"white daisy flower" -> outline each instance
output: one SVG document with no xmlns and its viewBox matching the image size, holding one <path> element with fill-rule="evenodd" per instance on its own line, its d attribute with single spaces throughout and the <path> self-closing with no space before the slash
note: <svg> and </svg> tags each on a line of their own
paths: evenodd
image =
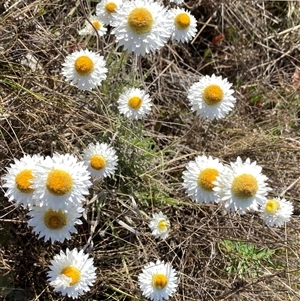
<svg viewBox="0 0 300 301">
<path fill-rule="evenodd" d="M 123 0 L 103 0 L 99 3 L 97 4 L 96 9 L 96 15 L 106 24 L 111 24 L 113 17 L 113 16 L 116 12 L 116 10 L 121 8 Z"/>
<path fill-rule="evenodd" d="M 6 182 L 3 185 L 4 188 L 8 188 L 5 194 L 5 196 L 9 198 L 9 201 L 15 201 L 17 205 L 22 205 L 25 207 L 32 207 L 35 203 L 33 198 L 33 194 L 34 190 L 32 186 L 32 181 L 35 176 L 36 165 L 43 161 L 43 157 L 39 155 L 35 155 L 31 156 L 30 155 L 26 155 L 19 160 L 14 158 L 14 163 L 10 164 L 10 167 L 7 168 L 8 173 L 1 178 Z"/>
<path fill-rule="evenodd" d="M 150 229 L 151 227 L 152 233 L 155 237 L 156 238 L 166 239 L 168 237 L 169 233 L 170 226 L 170 222 L 166 216 L 161 212 L 157 213 L 159 214 L 155 213 L 154 212 L 153 217 L 149 224 Z"/>
<path fill-rule="evenodd" d="M 89 23 L 86 19 L 85 21 L 85 25 L 83 29 L 79 31 L 79 35 L 92 35 L 97 36 L 97 33 L 98 33 L 99 36 L 103 36 L 107 31 L 107 29 L 104 25 L 104 23 L 100 20 L 98 16 L 94 16 L 92 15 L 89 19 L 90 22 Z M 97 31 L 96 33 L 95 28 Z M 93 26 L 91 24 L 92 22 Z"/>
<path fill-rule="evenodd" d="M 262 167 L 258 166 L 255 161 L 251 163 L 249 158 L 243 163 L 239 156 L 236 161 L 229 166 L 225 166 L 218 176 L 214 183 L 215 187 L 213 189 L 220 197 L 219 201 L 225 201 L 225 209 L 234 211 L 239 210 L 242 214 L 247 210 L 253 209 L 254 210 L 258 210 L 258 205 L 261 205 L 265 202 L 267 193 L 270 189 L 266 183 L 267 177 L 261 173 Z"/>
<path fill-rule="evenodd" d="M 217 202 L 219 198 L 213 190 L 215 186 L 214 182 L 219 174 L 223 169 L 223 164 L 220 163 L 218 159 L 213 159 L 210 155 L 209 157 L 203 156 L 198 156 L 195 160 L 188 163 L 186 169 L 183 173 L 183 186 L 186 190 L 187 194 L 192 197 L 192 200 L 198 203 L 210 203 Z"/>
<path fill-rule="evenodd" d="M 101 84 L 102 81 L 106 79 L 107 68 L 105 66 L 105 61 L 103 57 L 96 53 L 88 50 L 81 50 L 74 52 L 66 57 L 64 64 L 63 62 L 62 74 L 66 77 L 66 81 L 70 82 L 75 85 L 81 90 L 90 90 Z"/>
<path fill-rule="evenodd" d="M 146 92 L 140 89 L 136 88 L 130 88 L 126 90 L 119 96 L 118 103 L 118 108 L 121 114 L 126 115 L 124 116 L 132 120 L 136 120 L 141 119 L 145 117 L 150 113 L 152 104 L 151 101 L 149 94 L 146 94 Z"/>
<path fill-rule="evenodd" d="M 169 263 L 162 262 L 158 259 L 156 263 L 151 262 L 144 267 L 141 274 L 138 277 L 138 282 L 143 295 L 148 298 L 154 301 L 159 301 L 164 299 L 168 300 L 171 295 L 175 292 L 178 285 L 177 280 L 176 272 Z"/>
<path fill-rule="evenodd" d="M 92 184 L 90 180 L 90 174 L 83 162 L 78 162 L 76 157 L 70 154 L 66 154 L 62 155 L 55 153 L 52 158 L 46 157 L 42 164 L 38 166 L 35 173 L 36 177 L 32 180 L 34 191 L 33 196 L 36 200 L 38 206 L 46 206 L 50 207 L 54 210 L 66 210 L 70 202 L 77 206 L 80 206 L 81 202 L 89 192 L 88 188 Z"/>
<path fill-rule="evenodd" d="M 179 42 L 188 42 L 193 39 L 197 31 L 197 22 L 195 18 L 190 12 L 180 8 L 173 8 L 168 11 L 170 20 L 173 20 L 173 25 L 171 38 L 178 41 Z"/>
<path fill-rule="evenodd" d="M 51 260 L 50 270 L 47 275 L 49 279 L 48 280 L 53 287 L 56 292 L 61 292 L 62 295 L 67 295 L 74 299 L 81 295 L 90 290 L 90 286 L 92 286 L 96 279 L 96 276 L 93 258 L 88 258 L 88 254 L 84 254 L 82 249 L 79 253 L 76 248 L 70 251 L 68 247 L 65 254 L 61 249 L 60 254 L 55 255 L 53 260 Z"/>
<path fill-rule="evenodd" d="M 87 148 L 83 152 L 83 158 L 84 162 L 88 169 L 91 174 L 91 176 L 97 179 L 102 179 L 110 176 L 114 174 L 117 168 L 118 158 L 114 149 L 105 143 L 101 143 L 97 142 L 96 144 L 89 144 Z"/>
<path fill-rule="evenodd" d="M 115 27 L 112 32 L 115 36 L 119 46 L 124 46 L 125 49 L 138 55 L 144 55 L 148 53 L 153 52 L 162 47 L 167 41 L 171 34 L 172 28 L 172 22 L 167 13 L 167 9 L 159 3 L 152 0 L 136 0 L 124 2 L 121 8 L 114 14 L 113 21 L 111 25 Z"/>
<path fill-rule="evenodd" d="M 218 119 L 222 118 L 232 110 L 236 101 L 235 97 L 232 95 L 234 91 L 229 88 L 233 85 L 226 80 L 228 79 L 224 79 L 220 76 L 215 76 L 214 74 L 211 76 L 205 76 L 191 86 L 188 92 L 188 99 L 189 99 L 192 111 L 196 111 L 197 115 L 210 120 L 214 119 Z"/>
<path fill-rule="evenodd" d="M 294 208 L 292 203 L 288 201 L 286 201 L 283 197 L 282 199 L 278 197 L 279 198 L 270 199 L 265 202 L 266 203 L 262 205 L 260 210 L 261 214 L 260 215 L 267 225 L 270 226 L 281 227 L 284 223 L 289 221 L 293 212 Z"/>
<path fill-rule="evenodd" d="M 53 243 L 56 241 L 64 242 L 65 238 L 68 241 L 71 237 L 70 233 L 77 233 L 75 226 L 77 224 L 82 224 L 82 222 L 79 218 L 81 217 L 84 210 L 82 207 L 76 206 L 71 204 L 67 206 L 66 210 L 54 210 L 50 207 L 45 206 L 41 207 L 33 206 L 28 214 L 32 218 L 28 221 L 28 225 L 33 227 L 33 232 L 37 234 L 39 239 L 43 237 L 45 242 L 49 240 Z"/>
</svg>

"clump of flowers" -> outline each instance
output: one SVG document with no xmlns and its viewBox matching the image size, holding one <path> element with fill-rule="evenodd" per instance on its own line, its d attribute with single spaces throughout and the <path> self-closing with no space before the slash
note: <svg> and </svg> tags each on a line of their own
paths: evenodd
<svg viewBox="0 0 300 301">
<path fill-rule="evenodd" d="M 261 206 L 260 213 L 261 218 L 263 219 L 265 223 L 269 226 L 281 227 L 284 223 L 289 221 L 293 212 L 294 208 L 292 203 L 288 201 L 285 200 L 285 198 L 281 198 L 277 198 L 269 199 Z"/>
<path fill-rule="evenodd" d="M 149 263 L 143 268 L 142 273 L 139 274 L 138 278 L 138 282 L 143 295 L 148 298 L 154 301 L 159 301 L 164 299 L 168 300 L 171 295 L 175 292 L 178 285 L 177 282 L 178 279 L 176 275 L 176 271 L 173 268 L 169 263 L 164 263 L 163 261 L 157 260 L 156 263 L 152 262 Z"/>
<path fill-rule="evenodd" d="M 170 226 L 170 222 L 166 216 L 161 212 L 157 213 L 154 213 L 152 219 L 149 224 L 150 229 L 151 227 L 152 233 L 155 237 L 156 238 L 166 239 L 168 237 L 169 233 Z"/>
<path fill-rule="evenodd" d="M 11 164 L 7 169 L 7 174 L 2 177 L 6 191 L 5 196 L 30 210 L 28 224 L 39 239 L 53 243 L 57 241 L 62 242 L 71 238 L 72 233 L 77 233 L 76 225 L 82 224 L 81 217 L 84 211 L 82 202 L 89 193 L 89 188 L 92 184 L 91 179 L 101 180 L 113 176 L 118 166 L 118 157 L 114 148 L 105 143 L 90 143 L 82 153 L 83 160 L 79 162 L 75 155 L 55 153 L 52 157 L 32 156 L 27 155 Z M 219 203 L 223 202 L 226 210 L 244 213 L 248 210 L 258 210 L 266 225 L 279 227 L 290 220 L 293 210 L 293 204 L 282 198 L 266 199 L 267 194 L 270 189 L 267 185 L 267 177 L 262 174 L 262 168 L 248 158 L 244 163 L 240 157 L 228 165 L 223 165 L 217 160 L 203 155 L 188 163 L 183 173 L 183 186 L 187 195 L 200 204 Z M 165 45 L 169 39 L 181 42 L 189 42 L 195 37 L 197 30 L 197 20 L 187 9 L 177 8 L 166 9 L 161 3 L 167 1 L 143 0 L 102 0 L 96 7 L 96 14 L 86 20 L 84 26 L 78 33 L 82 35 L 103 36 L 107 31 L 105 24 L 113 26 L 112 32 L 119 47 L 138 56 L 154 53 Z M 96 269 L 93 259 L 81 249 L 61 251 L 52 258 L 47 277 L 49 282 L 56 292 L 74 299 L 89 291 L 96 281 Z M 236 100 L 232 86 L 227 79 L 214 75 L 204 76 L 190 87 L 187 95 L 191 109 L 198 116 L 210 120 L 223 118 L 233 110 Z M 108 71 L 104 57 L 93 51 L 81 49 L 66 56 L 61 70 L 65 80 L 84 92 L 98 87 L 107 77 Z M 178 284 L 177 271 L 168 263 L 159 260 L 146 264 L 138 276 L 138 284 L 144 297 L 154 301 L 168 300 L 176 291 Z M 147 117 L 151 113 L 152 101 L 146 91 L 136 88 L 129 88 L 120 95 L 117 101 L 118 112 L 131 120 L 139 120 Z M 161 212 L 154 213 L 148 225 L 154 237 L 162 239 L 168 238 L 171 226 L 168 217 Z M 88 243 L 92 239 L 99 220 L 100 205 L 97 209 L 97 222 L 87 220 L 93 226 Z M 114 53 L 108 56 L 108 62 L 120 57 L 119 68 L 124 57 Z M 123 222 L 126 229 L 136 234 L 140 233 Z M 170 0 L 169 3 L 182 4 L 184 0 Z M 114 82 L 120 76 L 116 76 L 110 83 Z M 115 68 L 110 68 L 112 76 Z M 113 123 L 113 117 L 108 120 Z"/>
</svg>

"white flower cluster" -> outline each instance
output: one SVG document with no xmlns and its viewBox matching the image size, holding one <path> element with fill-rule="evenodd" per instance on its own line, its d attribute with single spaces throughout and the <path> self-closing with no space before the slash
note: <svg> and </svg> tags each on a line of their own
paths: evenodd
<svg viewBox="0 0 300 301">
<path fill-rule="evenodd" d="M 85 27 L 79 31 L 79 35 L 91 35 L 102 36 L 107 32 L 106 25 L 113 26 L 111 33 L 115 35 L 118 46 L 137 55 L 145 55 L 161 48 L 169 39 L 181 42 L 189 42 L 195 37 L 197 30 L 197 22 L 194 16 L 187 10 L 177 7 L 168 9 L 160 3 L 153 0 L 135 0 L 131 1 L 113 0 L 102 0 L 97 5 L 95 14 L 85 21 Z M 192 111 L 195 111 L 197 115 L 209 120 L 222 118 L 231 111 L 236 101 L 231 85 L 227 80 L 213 74 L 212 76 L 205 76 L 191 86 L 188 91 L 188 97 Z M 104 57 L 92 51 L 80 49 L 67 56 L 63 65 L 62 73 L 67 81 L 77 86 L 81 90 L 91 90 L 100 85 L 107 76 Z M 117 101 L 119 112 L 127 118 L 134 120 L 145 118 L 150 113 L 152 103 L 149 95 L 142 90 L 132 87 L 123 92 Z M 179 5 L 182 1 L 172 1 Z"/>
<path fill-rule="evenodd" d="M 197 29 L 196 30 L 197 22 L 195 18 L 190 12 L 180 8 L 170 8 L 169 10 L 161 4 L 152 0 L 136 0 L 132 1 L 112 0 L 102 0 L 97 4 L 96 11 L 96 15 L 89 16 L 89 19 L 84 21 L 84 27 L 79 32 L 80 35 L 89 35 L 101 37 L 106 34 L 107 30 L 106 26 L 109 25 L 113 27 L 111 34 L 115 35 L 116 41 L 119 47 L 123 47 L 124 49 L 137 55 L 145 55 L 161 48 L 169 39 L 181 42 L 189 42 L 196 35 Z M 68 81 L 75 85 L 81 90 L 90 90 L 101 84 L 102 81 L 106 79 L 107 68 L 105 66 L 105 61 L 103 57 L 96 53 L 88 50 L 78 50 L 67 56 L 63 65 L 62 73 Z"/>
<path fill-rule="evenodd" d="M 84 196 L 88 195 L 91 184 L 91 177 L 99 180 L 113 175 L 117 166 L 118 158 L 114 149 L 105 143 L 89 144 L 83 151 L 83 160 L 79 162 L 74 155 L 68 154 L 61 155 L 56 153 L 51 157 L 43 157 L 39 155 L 26 155 L 19 160 L 17 158 L 7 169 L 7 174 L 1 178 L 5 183 L 2 187 L 7 188 L 5 195 L 10 201 L 29 209 L 30 219 L 28 223 L 39 238 L 44 238 L 45 242 L 49 240 L 53 243 L 56 241 L 63 242 L 70 239 L 72 233 L 77 233 L 75 226 L 83 223 L 80 219 L 84 210 L 82 204 Z M 72 251 L 67 248 L 65 252 L 61 250 L 59 254 L 55 255 L 49 267 L 48 279 L 54 290 L 74 299 L 88 291 L 96 280 L 95 268 L 93 258 L 88 258 L 88 254 L 84 254 L 84 250 L 78 251 L 75 247 Z M 166 299 L 176 290 L 177 284 L 176 272 L 169 263 L 158 260 L 156 263 L 151 262 L 145 266 L 139 277 L 139 284 L 144 295 L 153 300 L 159 300 Z M 155 238 L 167 239 L 169 233 L 170 223 L 168 218 L 160 211 L 158 215 L 154 213 L 149 225 Z"/>
<path fill-rule="evenodd" d="M 54 153 L 52 157 L 43 157 L 39 155 L 26 155 L 19 160 L 17 158 L 7 169 L 7 173 L 1 178 L 4 182 L 3 187 L 7 189 L 5 194 L 11 202 L 29 209 L 28 215 L 30 219 L 27 223 L 40 238 L 44 238 L 45 242 L 49 240 L 53 243 L 57 241 L 62 242 L 70 239 L 72 233 L 77 233 L 75 226 L 83 223 L 80 219 L 84 210 L 82 202 L 89 193 L 89 188 L 92 184 L 91 177 L 97 180 L 109 177 L 116 171 L 118 158 L 114 149 L 105 143 L 96 143 L 88 146 L 83 152 L 83 161 L 79 161 L 74 155 Z M 63 251 L 53 259 L 48 275 L 53 286 L 64 295 L 74 298 L 88 290 L 96 278 L 95 269 L 93 265 L 93 259 L 88 259 L 88 255 L 83 255 L 83 249 L 79 253 L 76 248 L 70 252 L 68 248 L 65 255 Z"/>
<path fill-rule="evenodd" d="M 268 178 L 261 173 L 262 167 L 258 166 L 255 161 L 251 163 L 249 157 L 244 163 L 239 156 L 235 162 L 231 162 L 230 165 L 223 165 L 218 159 L 214 159 L 210 156 L 198 156 L 195 160 L 188 163 L 186 169 L 183 173 L 183 185 L 187 194 L 191 197 L 193 201 L 200 203 L 224 203 L 225 209 L 229 211 L 238 211 L 242 214 L 249 210 L 259 211 L 263 220 L 270 226 L 282 226 L 285 222 L 289 221 L 293 211 L 293 204 L 283 199 L 278 198 L 272 199 L 267 199 L 267 194 L 271 189 L 266 182 Z"/>
<path fill-rule="evenodd" d="M 76 225 L 82 224 L 81 218 L 84 211 L 83 201 L 88 194 L 93 180 L 102 180 L 113 175 L 117 169 L 118 157 L 115 150 L 107 144 L 98 142 L 87 146 L 83 151 L 81 162 L 75 155 L 54 153 L 53 156 L 27 155 L 11 164 L 7 169 L 6 175 L 2 177 L 6 191 L 5 195 L 10 201 L 29 209 L 29 218 L 28 225 L 32 227 L 35 234 L 46 242 L 63 242 L 70 239 L 72 233 L 77 233 Z M 183 43 L 191 41 L 197 34 L 197 20 L 188 10 L 178 7 L 166 8 L 161 2 L 152 0 L 101 0 L 96 7 L 96 15 L 91 15 L 78 32 L 81 36 L 103 37 L 112 26 L 110 33 L 114 35 L 117 46 L 140 57 L 155 52 L 160 49 L 170 40 Z M 267 184 L 267 177 L 261 173 L 263 168 L 248 159 L 244 162 L 239 156 L 235 161 L 225 165 L 210 156 L 198 156 L 195 160 L 188 163 L 183 174 L 183 187 L 192 200 L 199 203 L 222 203 L 227 211 L 237 211 L 243 214 L 251 210 L 260 212 L 261 218 L 270 226 L 280 226 L 289 221 L 293 212 L 293 204 L 282 198 L 266 198 L 271 189 Z M 82 250 L 61 250 L 51 262 L 48 280 L 55 290 L 74 299 L 89 290 L 96 280 L 94 261 Z M 223 118 L 232 111 L 236 100 L 232 86 L 225 77 L 204 75 L 188 89 L 187 97 L 192 111 L 202 118 L 210 120 Z M 67 55 L 61 69 L 65 80 L 83 91 L 95 89 L 106 80 L 108 71 L 104 56 L 88 49 L 81 49 Z M 178 279 L 176 270 L 170 264 L 158 259 L 145 265 L 138 277 L 138 283 L 144 296 L 154 301 L 167 300 L 176 291 Z M 153 105 L 149 94 L 140 88 L 130 87 L 122 92 L 116 102 L 119 112 L 127 118 L 133 120 L 140 120 L 150 114 Z M 169 236 L 171 224 L 166 215 L 160 212 L 154 213 L 148 225 L 156 239 L 166 240 Z M 176 5 L 183 3 L 183 0 L 169 0 Z"/>
<path fill-rule="evenodd" d="M 51 157 L 44 157 L 37 155 L 32 156 L 26 155 L 19 160 L 17 158 L 7 169 L 7 174 L 2 177 L 4 181 L 3 187 L 7 189 L 5 195 L 11 201 L 15 201 L 17 205 L 21 205 L 30 209 L 28 214 L 31 218 L 28 223 L 32 227 L 34 232 L 38 234 L 41 239 L 43 236 L 45 241 L 50 240 L 53 242 L 58 241 L 62 242 L 66 239 L 71 239 L 70 233 L 78 233 L 74 225 L 82 223 L 80 219 L 84 210 L 82 206 L 82 202 L 89 193 L 89 188 L 92 184 L 91 177 L 98 179 L 102 179 L 110 176 L 115 172 L 118 160 L 115 150 L 105 143 L 97 143 L 91 144 L 83 151 L 83 161 L 79 161 L 74 155 L 68 154 L 60 154 L 56 153 Z"/>
</svg>

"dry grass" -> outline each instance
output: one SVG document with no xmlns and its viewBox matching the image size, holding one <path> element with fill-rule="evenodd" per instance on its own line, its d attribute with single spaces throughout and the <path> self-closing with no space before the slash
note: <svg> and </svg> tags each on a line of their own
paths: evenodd
<svg viewBox="0 0 300 301">
<path fill-rule="evenodd" d="M 137 284 L 137 276 L 146 262 L 160 258 L 172 263 L 179 273 L 179 289 L 172 299 L 180 301 L 205 300 L 272 300 L 276 301 L 299 300 L 300 266 L 299 256 L 300 244 L 300 179 L 300 138 L 300 93 L 292 85 L 292 78 L 296 67 L 300 67 L 300 37 L 299 33 L 300 5 L 298 1 L 234 1 L 228 0 L 186 1 L 186 5 L 197 18 L 199 32 L 193 43 L 182 45 L 170 43 L 156 55 L 150 55 L 143 59 L 143 68 L 147 76 L 145 83 L 155 103 L 151 116 L 143 123 L 126 123 L 118 115 L 115 101 L 124 86 L 139 82 L 134 58 L 115 50 L 113 37 L 108 35 L 102 41 L 110 72 L 109 79 L 95 92 L 81 93 L 63 81 L 60 71 L 64 57 L 78 45 L 96 49 L 95 40 L 79 38 L 77 31 L 83 22 L 84 15 L 79 1 L 20 1 L 10 0 L 0 7 L 0 161 L 0 176 L 14 158 L 20 158 L 24 153 L 50 155 L 54 152 L 79 154 L 90 141 L 110 141 L 120 154 L 119 170 L 115 178 L 93 188 L 86 206 L 86 217 L 71 241 L 52 245 L 37 239 L 27 225 L 26 210 L 14 207 L 4 196 L 4 191 L 0 191 L 0 245 L 0 294 L 4 300 L 69 300 L 53 292 L 46 280 L 49 261 L 60 249 L 88 246 L 97 266 L 97 283 L 81 300 L 143 300 Z M 215 205 L 196 205 L 186 196 L 182 187 L 182 172 L 187 162 L 199 154 L 206 153 L 227 163 L 239 156 L 256 160 L 270 180 L 273 197 L 282 194 L 296 206 L 293 217 L 285 228 L 275 229 L 266 227 L 253 212 L 242 216 L 235 213 L 225 213 L 222 207 Z M 234 83 L 238 102 L 230 116 L 218 122 L 203 121 L 190 112 L 186 95 L 187 88 L 203 74 L 221 74 Z M 258 249 L 272 250 L 271 262 L 261 261 L 255 277 L 246 273 L 240 278 L 234 258 L 241 262 L 244 256 L 224 249 L 224 240 L 250 243 Z M 165 241 L 154 240 L 149 231 L 147 216 L 160 210 L 169 215 L 172 226 L 171 237 Z M 220 33 L 225 33 L 225 40 L 217 45 L 212 45 L 213 38 Z M 29 67 L 23 59 L 32 54 L 38 63 Z M 95 3 L 83 2 L 86 13 L 94 10 Z M 254 269 L 255 260 L 251 255 L 248 259 L 249 270 Z M 128 226 L 139 231 L 139 236 L 127 230 Z M 233 271 L 230 275 L 225 269 L 233 265 Z"/>
</svg>

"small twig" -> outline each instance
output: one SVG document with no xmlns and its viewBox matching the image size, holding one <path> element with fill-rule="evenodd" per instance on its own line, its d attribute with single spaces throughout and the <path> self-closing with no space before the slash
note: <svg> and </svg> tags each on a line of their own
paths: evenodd
<svg viewBox="0 0 300 301">
<path fill-rule="evenodd" d="M 191 44 L 192 46 L 195 41 L 206 27 L 212 19 L 213 17 L 212 15 L 203 25 L 202 27 L 198 32 L 194 38 L 191 42 Z M 213 26 L 214 28 L 217 26 Z"/>
<path fill-rule="evenodd" d="M 116 221 L 118 224 L 126 229 L 136 235 L 140 235 L 141 233 L 141 232 L 135 229 L 124 222 L 118 219 L 116 219 Z"/>
<path fill-rule="evenodd" d="M 92 240 L 95 232 L 96 227 L 97 228 L 100 218 L 100 213 L 98 209 L 97 211 L 97 215 L 96 219 L 92 225 L 91 223 L 90 235 L 87 242 L 83 248 L 84 252 L 88 247 L 88 253 L 91 253 L 93 246 L 94 245 Z"/>
<path fill-rule="evenodd" d="M 112 144 L 115 140 L 118 135 L 118 132 L 115 132 L 113 136 L 110 140 L 110 144 Z"/>
<path fill-rule="evenodd" d="M 25 221 L 17 219 L 0 219 L 1 222 L 8 222 L 17 223 L 24 224 L 28 222 L 26 221 Z"/>
<path fill-rule="evenodd" d="M 18 1 L 13 4 L 2 13 L 3 16 L 5 14 L 16 6 L 21 2 L 24 0 L 20 0 Z"/>
<path fill-rule="evenodd" d="M 280 194 L 280 197 L 283 197 L 287 191 L 291 189 L 300 179 L 300 177 L 298 178 L 290 185 Z"/>
<path fill-rule="evenodd" d="M 300 25 L 299 25 L 292 27 L 281 32 L 277 33 L 275 34 L 277 35 L 272 35 L 268 37 L 264 38 L 265 41 L 271 39 L 282 35 L 287 33 L 295 31 L 300 29 Z"/>
<path fill-rule="evenodd" d="M 90 231 L 90 235 L 87 242 L 83 248 L 84 252 L 88 247 L 87 253 L 91 253 L 93 246 L 93 242 L 92 240 L 96 229 L 99 223 L 100 217 L 100 210 L 97 210 L 97 215 L 95 220 L 93 221 L 88 221 L 86 211 L 83 212 L 83 216 L 87 222 L 91 225 Z M 98 195 L 95 195 L 92 199 L 88 204 L 89 205 L 97 200 L 98 200 Z"/>
</svg>

